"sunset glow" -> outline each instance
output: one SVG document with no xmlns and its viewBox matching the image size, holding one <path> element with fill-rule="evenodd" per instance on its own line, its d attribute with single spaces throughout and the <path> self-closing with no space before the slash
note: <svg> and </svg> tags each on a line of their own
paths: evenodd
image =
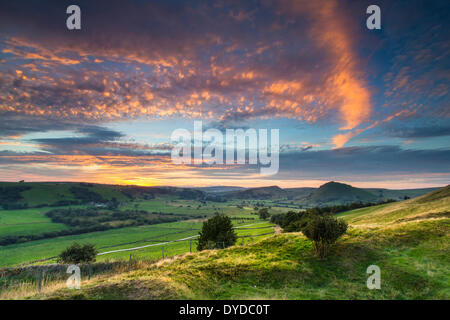
<svg viewBox="0 0 450 320">
<path fill-rule="evenodd" d="M 317 186 L 329 180 L 337 180 L 363 187 L 413 188 L 447 185 L 450 174 L 448 72 L 449 53 L 447 40 L 448 20 L 439 15 L 439 2 L 424 9 L 417 15 L 414 9 L 393 11 L 397 5 L 385 0 L 379 3 L 384 13 L 382 30 L 368 30 L 365 24 L 367 3 L 343 1 L 285 1 L 250 2 L 175 2 L 172 7 L 158 1 L 145 2 L 135 1 L 124 9 L 121 2 L 78 1 L 83 13 L 81 30 L 68 31 L 64 24 L 65 4 L 50 5 L 50 1 L 1 4 L 0 13 L 0 181 L 81 181 L 112 184 L 190 186 L 258 186 L 277 185 L 281 187 Z M 224 131 L 228 128 L 280 129 L 280 172 L 270 177 L 261 177 L 256 165 L 175 165 L 170 158 L 172 132 L 180 127 L 191 130 L 195 120 L 202 120 L 206 127 Z"/>
</svg>

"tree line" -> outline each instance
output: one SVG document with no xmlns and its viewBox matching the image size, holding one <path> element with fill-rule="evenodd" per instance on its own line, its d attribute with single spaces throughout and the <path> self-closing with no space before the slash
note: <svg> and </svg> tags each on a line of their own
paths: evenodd
<svg viewBox="0 0 450 320">
<path fill-rule="evenodd" d="M 176 215 L 172 213 L 149 212 L 142 210 L 111 211 L 95 208 L 63 208 L 59 209 L 53 209 L 46 213 L 53 223 L 61 223 L 70 227 L 69 229 L 26 235 L 13 235 L 5 236 L 0 238 L 0 245 L 8 245 L 63 236 L 76 235 L 86 233 L 110 230 L 114 229 L 144 225 L 150 225 L 204 217 L 203 215 Z"/>
</svg>

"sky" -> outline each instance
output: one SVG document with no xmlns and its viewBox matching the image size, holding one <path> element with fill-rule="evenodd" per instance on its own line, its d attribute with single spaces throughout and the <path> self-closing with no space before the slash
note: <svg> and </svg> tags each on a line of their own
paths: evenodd
<svg viewBox="0 0 450 320">
<path fill-rule="evenodd" d="M 449 103 L 450 51 L 450 3 L 446 1 L 308 1 L 304 0 L 220 1 L 6 1 L 0 0 L 0 181 L 79 181 L 116 184 L 191 186 L 245 186 L 316 187 L 330 180 L 345 182 L 359 187 L 416 188 L 448 185 L 450 180 L 450 107 Z M 194 130 L 194 121 L 202 121 L 204 129 L 213 128 L 225 133 L 226 129 L 279 129 L 279 171 L 273 175 L 261 175 L 259 166 L 250 164 L 175 164 L 170 158 L 175 142 L 170 138 L 175 129 Z M 68 30 L 66 8 L 73 3 L 81 8 L 81 30 Z M 373 3 L 381 8 L 381 30 L 368 30 L 366 9 Z"/>
</svg>

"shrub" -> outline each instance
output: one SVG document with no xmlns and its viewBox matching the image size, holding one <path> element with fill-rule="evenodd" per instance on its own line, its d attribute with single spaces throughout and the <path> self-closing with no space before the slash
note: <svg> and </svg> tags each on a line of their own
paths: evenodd
<svg viewBox="0 0 450 320">
<path fill-rule="evenodd" d="M 297 221 L 303 220 L 302 219 L 305 213 L 299 212 L 289 211 L 286 213 L 273 214 L 270 219 L 271 222 L 276 224 L 280 226 L 286 232 L 291 232 L 300 231 L 300 229 L 298 228 L 301 223 Z"/>
<path fill-rule="evenodd" d="M 267 208 L 263 208 L 259 210 L 258 214 L 260 218 L 264 220 L 270 217 L 270 214 Z"/>
<path fill-rule="evenodd" d="M 285 229 L 293 222 L 301 220 L 303 216 L 303 213 L 299 212 L 289 211 L 284 215 L 284 217 L 280 225 L 283 229 Z"/>
<path fill-rule="evenodd" d="M 338 240 L 337 239 L 345 233 L 347 229 L 347 223 L 341 219 L 337 219 L 329 215 L 311 215 L 302 230 L 303 234 L 309 239 L 313 241 L 317 256 L 320 258 L 323 258 L 327 256 L 329 247 Z"/>
<path fill-rule="evenodd" d="M 222 214 L 218 214 L 204 222 L 199 236 L 197 248 L 199 251 L 204 249 L 221 248 L 228 247 L 235 244 L 237 239 L 237 236 L 233 228 L 232 222 L 230 218 Z"/>
<path fill-rule="evenodd" d="M 301 218 L 299 219 L 301 220 L 296 220 L 290 223 L 286 226 L 284 227 L 283 231 L 286 232 L 299 232 L 303 230 L 305 228 L 308 221 L 309 220 L 305 217 Z"/>
<path fill-rule="evenodd" d="M 74 243 L 59 254 L 58 258 L 58 262 L 63 263 L 75 264 L 84 263 L 95 262 L 95 258 L 97 254 L 97 250 L 95 248 L 93 244 L 87 244 L 81 245 L 77 243 Z"/>
</svg>

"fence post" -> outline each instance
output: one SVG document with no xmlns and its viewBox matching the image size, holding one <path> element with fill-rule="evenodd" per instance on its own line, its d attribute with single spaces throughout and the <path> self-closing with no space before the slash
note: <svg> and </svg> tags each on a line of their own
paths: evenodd
<svg viewBox="0 0 450 320">
<path fill-rule="evenodd" d="M 164 246 L 162 246 L 162 259 L 164 259 Z"/>
<path fill-rule="evenodd" d="M 38 292 L 41 292 L 42 285 L 42 281 L 43 271 L 44 270 L 40 269 L 38 279 Z"/>
<path fill-rule="evenodd" d="M 131 253 L 129 257 L 128 268 L 130 269 L 132 261 L 132 255 Z"/>
<path fill-rule="evenodd" d="M 189 240 L 190 248 L 190 253 L 192 253 L 192 239 Z"/>
</svg>

